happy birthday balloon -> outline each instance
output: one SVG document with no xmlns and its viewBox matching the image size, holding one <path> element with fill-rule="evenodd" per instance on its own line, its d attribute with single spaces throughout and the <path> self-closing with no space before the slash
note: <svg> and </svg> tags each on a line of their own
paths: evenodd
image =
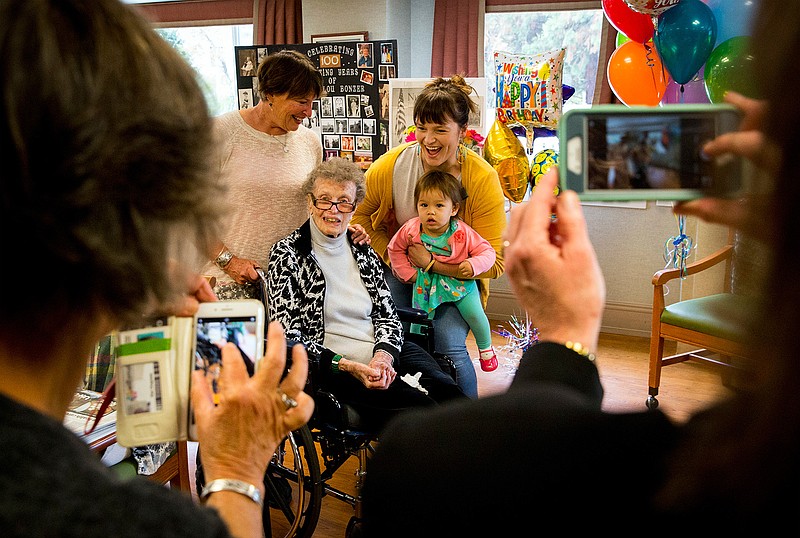
<svg viewBox="0 0 800 538">
<path fill-rule="evenodd" d="M 528 160 L 524 149 L 518 138 L 505 123 L 495 120 L 486 137 L 484 145 L 484 158 L 497 172 L 504 195 L 513 202 L 520 203 L 528 190 L 530 169 Z"/>
<path fill-rule="evenodd" d="M 512 123 L 555 129 L 562 113 L 563 99 L 562 74 L 565 49 L 536 54 L 517 54 L 500 51 L 494 52 L 497 120 L 504 123 Z"/>
<path fill-rule="evenodd" d="M 633 10 L 649 15 L 656 16 L 673 7 L 678 4 L 682 0 L 625 0 L 626 4 Z"/>
</svg>

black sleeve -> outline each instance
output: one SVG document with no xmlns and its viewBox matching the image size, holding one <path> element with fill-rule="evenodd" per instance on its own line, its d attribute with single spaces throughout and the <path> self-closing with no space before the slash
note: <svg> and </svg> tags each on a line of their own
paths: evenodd
<svg viewBox="0 0 800 538">
<path fill-rule="evenodd" d="M 509 392 L 542 384 L 555 384 L 560 385 L 569 390 L 574 390 L 587 399 L 592 406 L 600 409 L 604 393 L 597 368 L 592 361 L 560 344 L 549 342 L 541 342 L 529 348 L 524 354 L 514 380 L 509 388 Z"/>
</svg>

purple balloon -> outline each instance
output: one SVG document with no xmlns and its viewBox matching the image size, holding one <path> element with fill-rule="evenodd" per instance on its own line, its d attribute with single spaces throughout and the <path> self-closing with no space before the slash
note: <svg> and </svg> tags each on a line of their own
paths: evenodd
<svg viewBox="0 0 800 538">
<path fill-rule="evenodd" d="M 661 101 L 661 105 L 668 104 L 706 104 L 710 103 L 705 87 L 704 76 L 704 66 L 691 80 L 683 85 L 679 84 L 673 79 L 668 84 L 664 96 Z M 681 86 L 683 86 L 683 92 L 681 92 Z"/>
<path fill-rule="evenodd" d="M 562 87 L 562 101 L 565 103 L 575 92 L 575 88 L 565 84 L 563 84 Z"/>
</svg>

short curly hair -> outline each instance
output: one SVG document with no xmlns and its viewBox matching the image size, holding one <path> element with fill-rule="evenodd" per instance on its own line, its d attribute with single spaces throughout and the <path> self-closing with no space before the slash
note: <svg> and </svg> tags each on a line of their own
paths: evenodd
<svg viewBox="0 0 800 538">
<path fill-rule="evenodd" d="M 355 202 L 358 204 L 364 200 L 366 192 L 366 185 L 363 171 L 354 163 L 348 160 L 339 157 L 335 157 L 322 162 L 313 170 L 309 174 L 302 187 L 303 194 L 308 195 L 312 195 L 318 179 L 327 179 L 342 184 L 350 182 L 354 183 L 356 190 Z"/>
<path fill-rule="evenodd" d="M 133 9 L 115 0 L 11 0 L 0 3 L 0 77 L 3 98 L 0 104 L 0 152 L 2 187 L 0 191 L 0 227 L 3 231 L 4 262 L 0 267 L 5 296 L 0 307 L 0 336 L 4 343 L 51 344 L 39 335 L 56 334 L 101 319 L 119 323 L 139 317 L 152 305 L 175 298 L 176 266 L 199 266 L 196 259 L 184 256 L 189 250 L 207 251 L 210 238 L 218 234 L 221 189 L 213 172 L 211 118 L 192 69 Z"/>
</svg>

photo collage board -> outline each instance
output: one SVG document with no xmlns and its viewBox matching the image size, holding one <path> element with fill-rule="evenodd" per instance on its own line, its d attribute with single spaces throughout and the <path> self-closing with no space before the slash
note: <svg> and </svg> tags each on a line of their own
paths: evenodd
<svg viewBox="0 0 800 538">
<path fill-rule="evenodd" d="M 389 79 L 397 78 L 397 40 L 382 40 L 378 41 L 356 41 L 282 45 L 242 46 L 235 47 L 236 60 L 238 68 L 237 87 L 239 109 L 255 106 L 258 102 L 257 64 L 268 55 L 286 49 L 296 50 L 307 56 L 319 69 L 323 79 L 323 96 L 312 104 L 312 116 L 304 123 L 320 136 L 324 158 L 341 157 L 357 163 L 364 170 L 389 148 Z"/>
</svg>

